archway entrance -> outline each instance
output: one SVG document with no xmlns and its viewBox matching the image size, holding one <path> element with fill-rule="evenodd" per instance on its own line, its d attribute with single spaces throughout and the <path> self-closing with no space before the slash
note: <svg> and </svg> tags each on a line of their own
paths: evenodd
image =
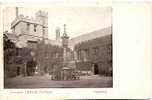
<svg viewBox="0 0 152 100">
<path fill-rule="evenodd" d="M 93 63 L 92 70 L 93 74 L 95 75 L 99 74 L 99 70 L 98 65 L 97 63 Z"/>
<path fill-rule="evenodd" d="M 30 60 L 29 60 L 26 65 L 26 68 L 27 76 L 33 76 L 35 74 L 37 63 L 34 59 Z"/>
</svg>

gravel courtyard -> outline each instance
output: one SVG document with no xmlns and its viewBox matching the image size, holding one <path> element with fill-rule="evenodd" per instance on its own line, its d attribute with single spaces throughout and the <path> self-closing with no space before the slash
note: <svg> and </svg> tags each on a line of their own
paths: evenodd
<svg viewBox="0 0 152 100">
<path fill-rule="evenodd" d="M 24 77 L 17 77 L 13 78 L 5 79 L 4 86 L 4 88 L 13 88 L 11 89 L 16 88 L 14 89 L 19 88 L 19 89 L 22 88 L 111 88 L 112 86 L 112 77 L 109 77 L 94 75 L 90 76 L 82 76 L 81 75 L 80 80 L 75 80 L 61 81 L 57 81 L 51 80 L 51 76 L 40 76 Z"/>
</svg>

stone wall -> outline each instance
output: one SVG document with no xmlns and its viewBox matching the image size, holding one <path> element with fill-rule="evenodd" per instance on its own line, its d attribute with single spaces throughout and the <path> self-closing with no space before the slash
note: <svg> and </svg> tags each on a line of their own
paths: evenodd
<svg viewBox="0 0 152 100">
<path fill-rule="evenodd" d="M 112 72 L 108 72 L 112 69 L 112 35 L 105 35 L 107 36 L 97 38 L 92 40 L 86 41 L 83 42 L 76 45 L 75 48 L 75 49 L 77 56 L 78 59 L 76 60 L 77 62 L 77 68 L 80 70 L 91 70 L 93 66 L 93 64 L 96 64 L 97 68 L 98 66 L 99 74 L 103 75 L 107 75 L 111 73 Z M 86 51 L 88 52 L 85 52 Z"/>
</svg>

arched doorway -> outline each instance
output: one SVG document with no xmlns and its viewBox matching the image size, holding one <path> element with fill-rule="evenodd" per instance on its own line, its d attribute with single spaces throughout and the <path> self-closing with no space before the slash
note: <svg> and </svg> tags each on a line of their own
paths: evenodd
<svg viewBox="0 0 152 100">
<path fill-rule="evenodd" d="M 97 63 L 93 63 L 92 67 L 92 71 L 94 75 L 95 75 L 99 74 L 99 70 L 98 65 Z"/>
<path fill-rule="evenodd" d="M 33 59 L 28 61 L 27 60 L 26 68 L 27 76 L 33 76 L 35 74 L 36 70 L 37 63 L 35 59 Z"/>
</svg>

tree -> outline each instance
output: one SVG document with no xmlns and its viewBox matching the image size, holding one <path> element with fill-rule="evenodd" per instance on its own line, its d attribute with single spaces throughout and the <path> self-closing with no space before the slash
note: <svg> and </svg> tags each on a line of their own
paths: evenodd
<svg viewBox="0 0 152 100">
<path fill-rule="evenodd" d="M 17 53 L 16 48 L 16 47 L 14 43 L 10 40 L 5 37 L 3 42 L 4 48 L 4 65 L 8 63 L 12 63 L 12 62 L 11 58 L 16 55 L 16 51 Z"/>
</svg>

